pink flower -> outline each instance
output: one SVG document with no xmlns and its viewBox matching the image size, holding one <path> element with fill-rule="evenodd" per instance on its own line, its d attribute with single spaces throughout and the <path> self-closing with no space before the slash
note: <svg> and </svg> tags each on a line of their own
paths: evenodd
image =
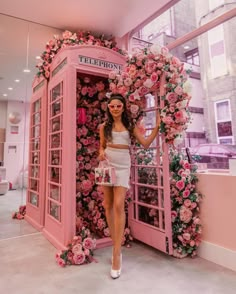
<svg viewBox="0 0 236 294">
<path fill-rule="evenodd" d="M 169 102 L 170 103 L 175 103 L 177 101 L 178 97 L 176 93 L 171 92 L 167 94 L 166 97 L 166 98 Z"/>
<path fill-rule="evenodd" d="M 177 86 L 174 90 L 177 95 L 182 95 L 183 91 L 183 89 L 179 86 Z"/>
<path fill-rule="evenodd" d="M 80 244 L 75 244 L 77 245 L 73 246 L 72 250 L 73 254 L 77 254 L 77 255 L 81 253 L 82 251 L 82 245 Z"/>
<path fill-rule="evenodd" d="M 80 265 L 78 264 L 83 264 L 85 260 L 85 255 L 83 252 L 77 255 L 74 255 L 73 260 L 75 264 Z"/>
<path fill-rule="evenodd" d="M 184 239 L 188 241 L 189 241 L 191 237 L 189 233 L 184 233 L 183 236 Z"/>
<path fill-rule="evenodd" d="M 180 180 L 176 182 L 176 186 L 179 190 L 183 190 L 185 186 L 185 184 L 183 180 Z"/>
<path fill-rule="evenodd" d="M 136 114 L 138 112 L 139 108 L 139 106 L 134 104 L 132 104 L 130 108 L 131 113 Z"/>
<path fill-rule="evenodd" d="M 186 198 L 190 195 L 190 192 L 187 188 L 183 193 L 183 197 Z"/>
<path fill-rule="evenodd" d="M 92 239 L 90 238 L 85 238 L 83 242 L 83 247 L 90 250 L 94 249 L 94 243 Z"/>
<path fill-rule="evenodd" d="M 184 222 L 185 223 L 189 223 L 192 218 L 192 214 L 191 210 L 185 207 L 186 206 L 181 206 L 180 211 L 180 220 Z"/>
<path fill-rule="evenodd" d="M 82 181 L 82 189 L 86 191 L 87 190 L 91 190 L 92 186 L 92 185 L 91 181 L 87 180 L 83 180 L 85 181 Z"/>
<path fill-rule="evenodd" d="M 64 266 L 66 265 L 64 260 L 62 258 L 58 258 L 57 261 L 58 265 L 62 267 L 66 267 Z"/>
<path fill-rule="evenodd" d="M 192 203 L 190 199 L 186 199 L 185 201 L 184 199 L 184 204 L 186 207 L 190 207 Z"/>
</svg>

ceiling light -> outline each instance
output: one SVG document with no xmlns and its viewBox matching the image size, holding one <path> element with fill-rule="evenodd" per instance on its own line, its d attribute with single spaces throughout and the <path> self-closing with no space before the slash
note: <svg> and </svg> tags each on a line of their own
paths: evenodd
<svg viewBox="0 0 236 294">
<path fill-rule="evenodd" d="M 183 49 L 187 49 L 191 48 L 187 45 L 183 47 L 185 48 Z"/>
<path fill-rule="evenodd" d="M 17 83 L 21 81 L 18 79 L 16 79 L 15 82 L 17 82 Z"/>
<path fill-rule="evenodd" d="M 13 88 L 11 87 L 9 87 L 8 90 L 13 90 Z"/>
<path fill-rule="evenodd" d="M 40 56 L 36 56 L 36 59 L 41 59 L 41 57 Z"/>
<path fill-rule="evenodd" d="M 3 94 L 4 97 L 8 96 L 6 95 L 8 94 Z"/>
<path fill-rule="evenodd" d="M 31 71 L 31 70 L 27 68 L 22 71 L 25 73 L 30 73 Z"/>
</svg>

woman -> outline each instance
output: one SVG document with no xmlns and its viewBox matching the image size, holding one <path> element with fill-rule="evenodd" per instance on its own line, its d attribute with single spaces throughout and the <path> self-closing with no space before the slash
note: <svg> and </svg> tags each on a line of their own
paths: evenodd
<svg viewBox="0 0 236 294">
<path fill-rule="evenodd" d="M 115 168 L 116 174 L 116 183 L 113 187 L 107 186 L 103 186 L 104 198 L 104 205 L 106 218 L 113 244 L 111 276 L 114 280 L 119 277 L 121 273 L 122 260 L 121 247 L 125 224 L 125 209 L 124 211 L 126 191 L 129 187 L 130 170 L 131 162 L 130 158 L 129 147 L 131 140 L 131 136 L 135 137 L 140 144 L 145 148 L 148 148 L 158 134 L 160 120 L 158 114 L 157 119 L 157 125 L 152 132 L 147 138 L 144 138 L 140 132 L 137 126 L 134 126 L 128 116 L 126 106 L 125 99 L 119 94 L 112 94 L 108 102 L 107 115 L 108 116 L 107 120 L 100 128 L 100 143 L 99 160 L 108 160 L 109 164 Z"/>
</svg>

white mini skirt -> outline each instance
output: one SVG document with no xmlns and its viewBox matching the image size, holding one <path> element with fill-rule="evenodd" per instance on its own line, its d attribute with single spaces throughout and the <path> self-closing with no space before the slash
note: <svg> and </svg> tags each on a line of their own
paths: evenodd
<svg viewBox="0 0 236 294">
<path fill-rule="evenodd" d="M 116 176 L 116 184 L 113 186 L 121 186 L 127 188 L 129 188 L 131 162 L 130 153 L 128 149 L 121 149 L 109 147 L 108 146 L 105 150 L 105 154 L 107 159 L 109 162 L 110 166 L 114 167 L 115 168 Z"/>
</svg>

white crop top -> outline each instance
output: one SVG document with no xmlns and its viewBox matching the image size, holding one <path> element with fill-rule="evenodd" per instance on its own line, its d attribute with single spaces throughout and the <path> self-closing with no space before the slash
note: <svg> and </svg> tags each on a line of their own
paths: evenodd
<svg viewBox="0 0 236 294">
<path fill-rule="evenodd" d="M 131 142 L 129 131 L 122 131 L 120 132 L 112 131 L 112 142 L 110 143 L 115 144 L 129 145 L 128 146 L 132 143 Z"/>
</svg>

